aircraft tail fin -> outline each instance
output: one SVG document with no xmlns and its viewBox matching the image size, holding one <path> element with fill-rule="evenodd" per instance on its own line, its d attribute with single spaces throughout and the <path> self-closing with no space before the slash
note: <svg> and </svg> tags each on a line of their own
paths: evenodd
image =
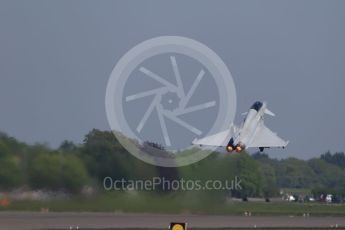
<svg viewBox="0 0 345 230">
<path fill-rule="evenodd" d="M 232 134 L 236 133 L 236 132 L 238 129 L 236 125 L 232 122 L 230 125 L 230 129 Z"/>
</svg>

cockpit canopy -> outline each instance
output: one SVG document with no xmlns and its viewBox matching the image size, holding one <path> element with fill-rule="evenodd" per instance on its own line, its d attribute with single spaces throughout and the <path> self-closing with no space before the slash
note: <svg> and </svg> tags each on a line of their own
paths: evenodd
<svg viewBox="0 0 345 230">
<path fill-rule="evenodd" d="M 262 102 L 258 101 L 256 102 L 252 105 L 250 109 L 255 109 L 253 110 L 259 111 L 261 108 L 263 104 Z"/>
</svg>

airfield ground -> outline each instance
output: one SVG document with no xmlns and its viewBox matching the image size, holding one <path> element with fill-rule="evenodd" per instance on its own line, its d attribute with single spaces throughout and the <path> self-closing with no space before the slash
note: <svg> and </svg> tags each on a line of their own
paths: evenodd
<svg viewBox="0 0 345 230">
<path fill-rule="evenodd" d="M 217 215 L 187 215 L 165 214 L 125 214 L 103 213 L 67 213 L 63 212 L 57 213 L 17 212 L 0 212 L 0 229 L 13 230 L 46 229 L 78 229 L 95 229 L 128 228 L 167 229 L 170 222 L 187 222 L 189 228 L 202 228 L 206 229 L 221 228 L 260 228 L 285 228 L 283 227 L 296 228 L 341 228 L 345 228 L 345 218 L 339 217 L 312 217 L 274 216 L 253 216 L 249 217 L 241 216 Z"/>
<path fill-rule="evenodd" d="M 90 199 L 74 197 L 72 199 L 37 201 L 22 200 L 12 201 L 5 207 L 0 207 L 0 229 L 10 230 L 42 229 L 76 229 L 77 225 L 79 229 L 117 229 L 121 228 L 166 229 L 168 224 L 175 221 L 187 222 L 190 229 L 200 228 L 207 229 L 222 228 L 217 230 L 245 228 L 258 228 L 285 229 L 312 228 L 332 228 L 345 229 L 345 204 L 329 204 L 313 202 L 309 203 L 270 202 L 240 202 L 212 203 L 206 200 L 193 201 L 173 196 L 165 196 L 163 203 L 162 197 L 146 196 L 121 195 L 111 196 L 106 195 Z M 245 216 L 246 211 L 249 215 Z"/>
<path fill-rule="evenodd" d="M 345 216 L 345 204 L 329 204 L 313 202 L 312 203 L 278 202 L 241 202 L 213 203 L 204 199 L 202 203 L 200 200 L 193 201 L 178 197 L 166 197 L 165 199 L 148 196 L 147 197 L 139 196 L 141 197 L 120 195 L 121 196 L 102 196 L 92 199 L 76 198 L 64 200 L 31 201 L 25 200 L 13 201 L 6 207 L 0 207 L 0 211 L 32 211 L 39 212 L 43 210 L 47 210 L 53 212 L 100 212 L 123 213 L 155 213 L 159 214 L 163 213 L 172 214 L 198 214 L 227 215 L 244 215 L 245 212 L 249 212 L 254 216 L 265 216 L 286 215 L 301 216 L 305 215 L 316 216 Z"/>
</svg>

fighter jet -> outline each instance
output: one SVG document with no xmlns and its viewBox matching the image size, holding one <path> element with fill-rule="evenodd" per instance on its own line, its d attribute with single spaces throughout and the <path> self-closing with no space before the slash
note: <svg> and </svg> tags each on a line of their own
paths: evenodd
<svg viewBox="0 0 345 230">
<path fill-rule="evenodd" d="M 249 111 L 242 114 L 246 116 L 240 127 L 237 127 L 233 124 L 231 124 L 229 129 L 201 139 L 195 140 L 193 142 L 194 145 L 204 146 L 210 146 L 225 147 L 227 152 L 231 152 L 233 151 L 240 152 L 246 148 L 257 147 L 262 153 L 265 148 L 278 147 L 285 148 L 290 141 L 285 141 L 279 137 L 277 135 L 264 125 L 264 115 L 267 114 L 271 116 L 275 116 L 275 114 L 268 110 L 265 102 L 256 101 L 250 108 Z"/>
</svg>

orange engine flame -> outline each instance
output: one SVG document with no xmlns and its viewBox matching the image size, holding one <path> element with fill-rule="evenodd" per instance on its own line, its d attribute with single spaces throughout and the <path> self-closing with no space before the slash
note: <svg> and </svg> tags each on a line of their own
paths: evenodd
<svg viewBox="0 0 345 230">
<path fill-rule="evenodd" d="M 241 152 L 242 151 L 242 147 L 241 146 L 237 146 L 236 148 L 236 152 Z"/>
<path fill-rule="evenodd" d="M 233 150 L 232 146 L 227 146 L 226 148 L 227 152 L 232 152 Z"/>
</svg>

